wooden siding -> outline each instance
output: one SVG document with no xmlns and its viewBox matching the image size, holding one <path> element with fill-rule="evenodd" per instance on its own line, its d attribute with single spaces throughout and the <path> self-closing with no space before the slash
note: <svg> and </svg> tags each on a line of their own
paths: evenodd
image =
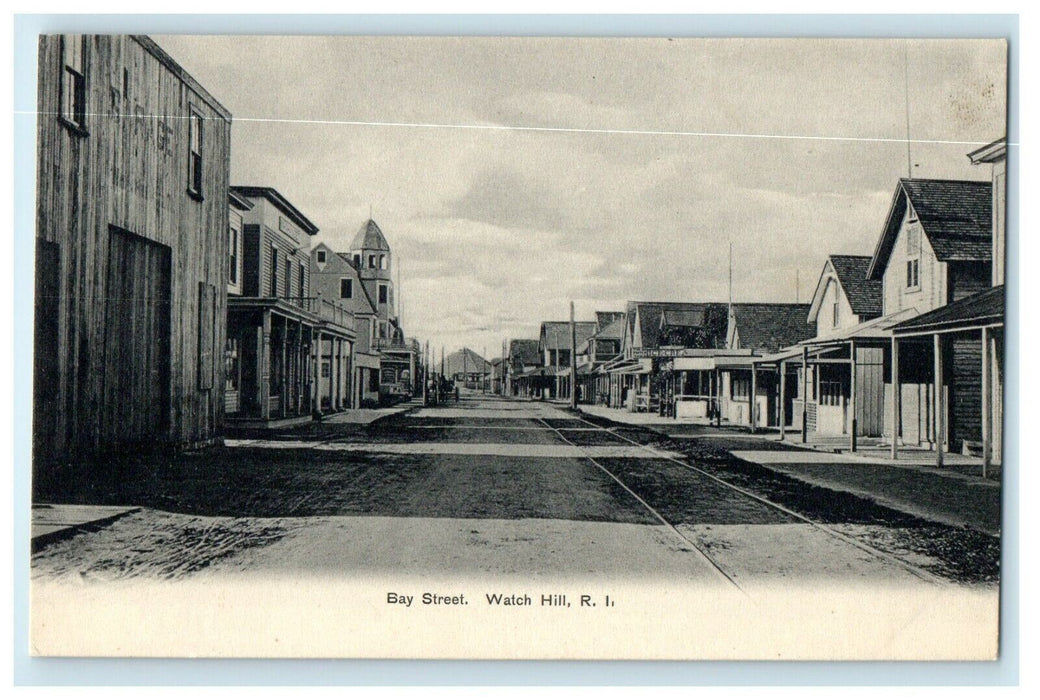
<svg viewBox="0 0 1040 700">
<path fill-rule="evenodd" d="M 981 427 L 981 335 L 976 333 L 971 336 L 958 336 L 951 339 L 948 344 L 947 360 L 949 369 L 947 376 L 949 405 L 946 412 L 950 419 L 949 439 L 951 450 L 960 451 L 962 442 L 966 440 L 976 442 L 982 440 Z"/>
<path fill-rule="evenodd" d="M 885 350 L 880 347 L 856 347 L 857 361 L 856 409 L 857 419 L 857 436 L 882 436 L 884 421 L 884 362 Z"/>
<path fill-rule="evenodd" d="M 227 289 L 228 182 L 230 121 L 225 110 L 180 74 L 147 41 L 128 36 L 84 36 L 86 119 L 83 133 L 69 128 L 60 119 L 61 37 L 44 35 L 39 41 L 37 215 L 37 239 L 56 246 L 57 253 L 40 263 L 58 265 L 59 294 L 57 332 L 57 406 L 49 449 L 41 447 L 40 458 L 66 458 L 81 450 L 102 450 L 119 446 L 127 439 L 120 423 L 127 414 L 167 413 L 166 426 L 147 438 L 150 443 L 198 444 L 213 438 L 222 420 L 223 380 L 210 389 L 199 389 L 199 283 Z M 160 407 L 148 402 L 149 392 L 117 397 L 130 405 L 114 410 L 106 393 L 106 339 L 115 342 L 111 329 L 110 289 L 113 230 L 120 230 L 165 247 L 169 257 L 169 322 L 168 397 Z M 192 109 L 204 118 L 202 199 L 188 194 L 189 118 Z M 224 348 L 223 324 L 216 324 L 210 350 Z M 215 295 L 215 318 L 225 316 L 225 294 Z M 130 333 L 141 332 L 131 323 Z"/>
<path fill-rule="evenodd" d="M 885 269 L 883 282 L 884 296 L 883 314 L 887 315 L 909 308 L 914 308 L 920 314 L 947 304 L 946 273 L 946 263 L 939 262 L 920 223 L 910 223 L 911 215 L 916 216 L 908 206 L 907 211 L 898 233 Z M 919 286 L 911 289 L 906 286 L 906 264 L 909 257 L 907 250 L 907 241 L 908 229 L 912 225 L 920 233 L 919 264 Z"/>
<path fill-rule="evenodd" d="M 947 264 L 949 272 L 948 304 L 989 289 L 992 275 L 991 264 L 988 262 L 975 261 L 971 262 L 952 262 Z"/>
</svg>

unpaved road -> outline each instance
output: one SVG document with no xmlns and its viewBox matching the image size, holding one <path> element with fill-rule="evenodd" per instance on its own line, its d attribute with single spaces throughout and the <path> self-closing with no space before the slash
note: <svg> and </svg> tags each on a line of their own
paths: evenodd
<svg viewBox="0 0 1040 700">
<path fill-rule="evenodd" d="M 421 409 L 368 426 L 320 424 L 257 441 L 240 441 L 159 464 L 135 458 L 100 471 L 70 498 L 83 503 L 142 506 L 142 510 L 95 532 L 86 532 L 44 548 L 32 558 L 32 576 L 67 580 L 178 579 L 249 572 L 308 573 L 347 577 L 365 573 L 549 576 L 658 576 L 746 590 L 819 581 L 934 586 L 936 577 L 971 585 L 991 585 L 995 577 L 972 576 L 970 567 L 950 568 L 940 552 L 907 543 L 916 523 L 830 519 L 827 531 L 746 496 L 674 461 L 675 451 L 640 447 L 640 432 L 591 423 L 550 405 L 475 396 L 449 407 Z M 721 457 L 704 464 L 726 477 Z M 849 539 L 889 552 L 880 556 Z"/>
</svg>

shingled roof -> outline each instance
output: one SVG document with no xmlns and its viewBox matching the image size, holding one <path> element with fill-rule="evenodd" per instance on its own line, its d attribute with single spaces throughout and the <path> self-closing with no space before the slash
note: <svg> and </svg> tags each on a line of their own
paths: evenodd
<svg viewBox="0 0 1040 700">
<path fill-rule="evenodd" d="M 469 348 L 464 348 L 448 355 L 445 359 L 445 376 L 451 376 L 464 373 L 483 373 L 490 372 L 492 366 L 486 360 Z"/>
<path fill-rule="evenodd" d="M 901 227 L 908 202 L 912 206 L 938 260 L 942 262 L 955 261 L 989 261 L 991 257 L 992 233 L 992 184 L 988 181 L 928 180 L 902 178 L 897 186 L 884 228 L 875 250 L 867 275 L 871 279 L 881 279 L 897 235 Z"/>
<path fill-rule="evenodd" d="M 653 302 L 628 301 L 629 323 L 633 323 L 638 316 L 640 334 L 643 348 L 652 349 L 659 347 L 661 339 L 669 328 L 703 328 L 707 337 L 704 347 L 721 347 L 725 344 L 726 305 L 721 303 Z M 666 310 L 670 319 L 677 324 L 681 321 L 682 325 L 662 324 Z M 698 325 L 689 325 L 698 314 L 702 317 Z"/>
<path fill-rule="evenodd" d="M 375 221 L 369 218 L 361 227 L 355 236 L 351 245 L 351 251 L 366 250 L 390 251 L 390 247 L 383 233 Z"/>
<path fill-rule="evenodd" d="M 539 351 L 539 341 L 536 339 L 515 339 L 510 341 L 509 350 L 509 356 L 511 364 L 514 368 L 519 369 L 523 366 L 541 365 L 541 357 Z"/>
<path fill-rule="evenodd" d="M 867 274 L 872 258 L 868 256 L 840 255 L 830 255 L 829 260 L 853 312 L 864 319 L 880 316 L 883 311 L 883 286 L 881 279 L 868 279 Z"/>
<path fill-rule="evenodd" d="M 570 321 L 560 322 L 542 322 L 539 343 L 539 349 L 569 349 L 571 345 Z M 597 322 L 575 322 L 575 331 L 576 347 L 579 347 L 597 331 Z"/>
<path fill-rule="evenodd" d="M 732 306 L 733 320 L 739 339 L 740 348 L 769 353 L 775 353 L 781 348 L 790 346 L 813 336 L 816 328 L 807 321 L 810 304 L 782 303 L 739 303 Z"/>
<path fill-rule="evenodd" d="M 893 333 L 897 335 L 926 331 L 953 330 L 957 328 L 1003 325 L 1005 310 L 1005 287 L 1001 285 L 943 306 L 926 313 L 916 316 L 893 327 Z"/>
<path fill-rule="evenodd" d="M 622 311 L 595 311 L 598 332 L 602 333 L 604 329 L 612 325 L 616 322 L 623 319 L 626 313 Z"/>
</svg>

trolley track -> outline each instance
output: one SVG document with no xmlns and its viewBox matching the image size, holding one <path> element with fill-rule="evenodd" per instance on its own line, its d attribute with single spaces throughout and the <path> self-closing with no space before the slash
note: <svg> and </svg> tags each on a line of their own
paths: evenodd
<svg viewBox="0 0 1040 700">
<path fill-rule="evenodd" d="M 824 524 L 739 486 L 731 483 L 705 470 L 634 440 L 620 433 L 615 429 L 600 425 L 579 416 L 577 420 L 605 431 L 625 441 L 646 451 L 651 458 L 666 460 L 708 479 L 715 483 L 807 525 L 879 559 L 899 567 L 916 577 L 931 584 L 944 587 L 951 586 L 950 582 L 896 556 L 844 534 Z M 721 572 L 721 567 L 674 526 L 668 522 L 607 469 L 589 458 L 601 469 L 608 474 L 655 513 L 653 514 L 667 525 L 681 537 L 695 547 Z M 728 574 L 722 572 L 724 576 L 732 582 Z M 560 438 L 570 443 L 561 433 Z"/>
</svg>

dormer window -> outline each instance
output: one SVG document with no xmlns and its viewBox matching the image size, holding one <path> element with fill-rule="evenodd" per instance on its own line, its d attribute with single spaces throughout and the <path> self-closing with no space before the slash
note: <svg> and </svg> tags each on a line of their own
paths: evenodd
<svg viewBox="0 0 1040 700">
<path fill-rule="evenodd" d="M 375 269 L 376 265 L 376 257 L 373 253 L 368 256 L 368 267 L 371 269 Z"/>
<path fill-rule="evenodd" d="M 316 260 L 318 264 L 325 264 L 327 259 L 326 256 L 326 251 L 322 250 L 316 251 Z"/>
<path fill-rule="evenodd" d="M 836 300 L 832 305 L 832 327 L 836 329 L 839 325 L 839 304 Z"/>
<path fill-rule="evenodd" d="M 387 255 L 379 255 L 379 267 L 382 271 L 387 269 Z"/>
<path fill-rule="evenodd" d="M 62 38 L 62 73 L 60 99 L 61 105 L 61 119 L 68 126 L 81 135 L 85 135 L 86 97 L 84 54 L 84 36 L 70 36 Z"/>
<path fill-rule="evenodd" d="M 921 235 L 921 229 L 919 224 L 915 221 L 907 223 L 906 232 L 906 285 L 907 289 L 915 290 L 920 287 L 920 279 Z"/>
</svg>

